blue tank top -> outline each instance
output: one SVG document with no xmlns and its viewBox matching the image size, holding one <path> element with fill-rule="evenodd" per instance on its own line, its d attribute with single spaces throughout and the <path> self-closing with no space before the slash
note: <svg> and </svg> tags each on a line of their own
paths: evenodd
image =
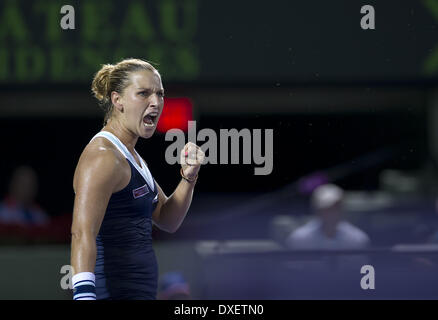
<svg viewBox="0 0 438 320">
<path fill-rule="evenodd" d="M 108 132 L 99 132 L 95 137 L 104 137 L 111 141 L 127 159 L 131 169 L 131 179 L 125 188 L 113 194 L 110 199 L 96 240 L 97 252 L 95 269 L 96 283 L 96 293 L 97 299 L 156 299 L 158 272 L 157 260 L 152 245 L 152 213 L 156 207 L 158 200 L 158 192 L 154 181 L 146 165 L 139 156 L 142 166 L 138 165 L 132 155 L 117 137 Z"/>
</svg>

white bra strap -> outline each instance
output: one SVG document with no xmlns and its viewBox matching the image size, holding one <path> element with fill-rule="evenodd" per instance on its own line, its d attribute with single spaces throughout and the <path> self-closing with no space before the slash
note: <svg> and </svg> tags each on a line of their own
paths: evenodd
<svg viewBox="0 0 438 320">
<path fill-rule="evenodd" d="M 119 139 L 117 139 L 114 135 L 109 132 L 103 131 L 102 131 L 98 133 L 90 140 L 90 142 L 94 139 L 98 137 L 102 137 L 107 139 L 108 140 L 114 144 L 115 146 L 125 157 L 126 158 L 130 160 L 129 154 L 130 156 L 130 154 L 125 146 L 121 143 Z"/>
</svg>

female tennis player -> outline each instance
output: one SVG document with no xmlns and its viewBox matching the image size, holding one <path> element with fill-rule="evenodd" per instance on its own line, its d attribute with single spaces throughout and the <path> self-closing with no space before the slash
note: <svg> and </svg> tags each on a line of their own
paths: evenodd
<svg viewBox="0 0 438 320">
<path fill-rule="evenodd" d="M 156 299 L 158 271 L 151 235 L 153 223 L 163 230 L 171 233 L 176 231 L 183 221 L 190 206 L 194 188 L 204 154 L 198 146 L 189 142 L 181 152 L 181 180 L 173 194 L 167 197 L 152 176 L 145 162 L 134 148 L 139 137 L 147 139 L 154 134 L 164 103 L 164 91 L 159 72 L 150 63 L 137 59 L 126 59 L 114 65 L 105 65 L 97 72 L 92 83 L 92 91 L 105 111 L 104 128 L 93 137 L 80 156 L 74 176 L 73 184 L 75 195 L 72 229 L 71 256 L 71 264 L 73 268 L 73 296 L 75 300 L 114 299 Z M 153 153 L 152 149 L 147 153 Z"/>
</svg>

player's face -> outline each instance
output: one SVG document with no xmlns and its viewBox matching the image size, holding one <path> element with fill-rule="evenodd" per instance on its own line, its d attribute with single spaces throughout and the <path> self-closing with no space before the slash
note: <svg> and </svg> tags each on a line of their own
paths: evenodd
<svg viewBox="0 0 438 320">
<path fill-rule="evenodd" d="M 130 85 L 126 87 L 123 93 L 122 101 L 124 109 L 124 118 L 126 126 L 137 135 L 144 138 L 148 138 L 152 136 L 155 130 L 164 105 L 164 90 L 161 81 L 160 75 L 156 72 L 145 70 L 132 73 L 130 76 Z"/>
</svg>

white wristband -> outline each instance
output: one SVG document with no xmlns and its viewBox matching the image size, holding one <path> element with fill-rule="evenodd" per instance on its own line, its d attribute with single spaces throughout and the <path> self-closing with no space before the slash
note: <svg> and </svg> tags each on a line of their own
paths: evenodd
<svg viewBox="0 0 438 320">
<path fill-rule="evenodd" d="M 73 300 L 96 300 L 95 283 L 95 275 L 90 272 L 82 272 L 77 274 L 72 277 L 73 291 Z"/>
</svg>

